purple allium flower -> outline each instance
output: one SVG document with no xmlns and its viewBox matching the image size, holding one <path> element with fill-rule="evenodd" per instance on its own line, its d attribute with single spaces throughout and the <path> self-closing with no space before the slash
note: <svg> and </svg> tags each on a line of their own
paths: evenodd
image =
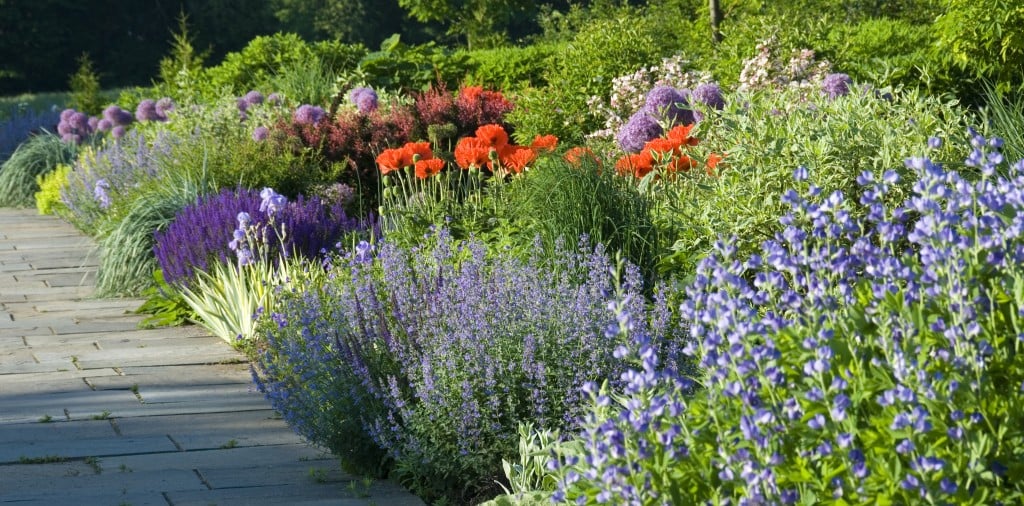
<svg viewBox="0 0 1024 506">
<path fill-rule="evenodd" d="M 96 130 L 102 132 L 106 132 L 111 130 L 113 126 L 110 120 L 104 118 L 98 121 L 96 126 Z"/>
<path fill-rule="evenodd" d="M 665 118 L 672 125 L 681 124 L 686 125 L 694 122 L 694 117 L 687 98 L 688 91 L 681 91 L 669 86 L 659 86 L 654 88 L 647 94 L 644 107 L 657 118 Z"/>
<path fill-rule="evenodd" d="M 89 126 L 89 116 L 82 112 L 76 112 L 72 114 L 67 122 L 72 128 L 80 133 L 88 133 L 90 129 Z"/>
<path fill-rule="evenodd" d="M 690 100 L 694 102 L 703 104 L 713 109 L 720 110 L 724 108 L 725 103 L 721 89 L 717 83 L 705 83 L 697 86 L 693 89 L 690 95 Z"/>
<path fill-rule="evenodd" d="M 60 122 L 68 122 L 73 114 L 77 112 L 74 108 L 68 108 L 63 110 L 60 114 Z"/>
<path fill-rule="evenodd" d="M 260 126 L 253 130 L 252 137 L 253 140 L 259 142 L 263 141 L 267 139 L 269 135 L 269 129 L 264 126 Z"/>
<path fill-rule="evenodd" d="M 250 106 L 250 104 L 244 97 L 236 99 L 236 106 L 240 113 L 245 113 Z"/>
<path fill-rule="evenodd" d="M 113 138 L 118 139 L 123 138 L 126 134 L 126 127 L 120 125 L 116 126 L 111 129 L 111 134 Z"/>
<path fill-rule="evenodd" d="M 276 92 L 268 95 L 266 101 L 269 104 L 274 106 L 281 105 L 283 101 L 280 95 Z"/>
<path fill-rule="evenodd" d="M 259 91 L 255 90 L 250 90 L 243 98 L 249 106 L 261 105 L 264 101 L 264 96 Z"/>
<path fill-rule="evenodd" d="M 657 137 L 663 133 L 663 129 L 646 108 L 645 108 L 633 114 L 627 122 L 619 131 L 617 135 L 617 140 L 619 145 L 624 151 L 631 152 L 637 152 L 641 151 L 647 142 Z"/>
<path fill-rule="evenodd" d="M 293 119 L 295 123 L 305 125 L 315 125 L 325 118 L 326 112 L 320 107 L 307 104 L 303 104 L 296 109 L 293 115 Z"/>
<path fill-rule="evenodd" d="M 168 119 L 168 114 L 175 109 L 175 105 L 172 99 L 168 97 L 164 97 L 156 101 L 155 110 L 160 120 L 164 121 Z"/>
<path fill-rule="evenodd" d="M 89 117 L 87 122 L 88 128 L 90 131 L 96 131 L 100 118 L 94 116 L 90 116 L 92 117 Z"/>
<path fill-rule="evenodd" d="M 139 103 L 136 109 L 135 116 L 138 121 L 159 121 L 161 118 L 160 114 L 156 111 L 156 102 L 151 99 L 145 99 Z"/>
<path fill-rule="evenodd" d="M 852 85 L 852 80 L 847 74 L 839 73 L 833 73 L 826 76 L 822 82 L 822 90 L 831 100 L 848 94 L 850 86 Z"/>
<path fill-rule="evenodd" d="M 373 89 L 366 87 L 357 87 L 352 90 L 349 95 L 350 101 L 355 104 L 360 113 L 365 115 L 375 111 L 378 107 L 378 95 Z"/>
<path fill-rule="evenodd" d="M 131 113 L 116 105 L 112 105 L 103 110 L 103 118 L 109 122 L 111 128 L 114 126 L 121 125 L 125 126 L 130 124 L 133 120 L 133 117 Z"/>
</svg>

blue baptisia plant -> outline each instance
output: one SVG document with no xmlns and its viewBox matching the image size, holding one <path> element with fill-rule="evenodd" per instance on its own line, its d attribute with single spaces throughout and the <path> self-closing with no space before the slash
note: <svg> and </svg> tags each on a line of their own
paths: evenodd
<svg viewBox="0 0 1024 506">
<path fill-rule="evenodd" d="M 984 138 L 971 130 L 972 153 L 966 162 L 971 178 L 921 157 L 907 160 L 905 170 L 861 174 L 859 203 L 808 184 L 806 168 L 795 171 L 795 188 L 784 196 L 792 210 L 781 219 L 785 230 L 763 244 L 760 254 L 740 259 L 728 240 L 717 243 L 714 254 L 702 261 L 681 310 L 695 340 L 686 350 L 701 362 L 701 375 L 689 379 L 661 367 L 642 333 L 621 325 L 635 367 L 620 387 L 589 385 L 591 405 L 578 437 L 557 447 L 550 467 L 559 484 L 553 495 L 555 502 L 639 504 L 1020 504 L 1024 493 L 1024 161 L 1008 166 L 1000 152 L 1002 140 Z M 913 193 L 900 205 L 886 205 L 885 194 L 902 177 L 914 178 Z M 629 321 L 629 308 L 617 308 L 620 321 Z"/>
</svg>

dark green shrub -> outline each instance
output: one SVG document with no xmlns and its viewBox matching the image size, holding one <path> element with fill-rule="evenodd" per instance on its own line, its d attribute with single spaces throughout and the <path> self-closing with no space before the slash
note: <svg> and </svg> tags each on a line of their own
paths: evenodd
<svg viewBox="0 0 1024 506">
<path fill-rule="evenodd" d="M 273 35 L 256 37 L 241 51 L 227 54 L 220 64 L 204 71 L 204 94 L 214 96 L 225 91 L 230 94 L 240 95 L 252 89 L 261 88 L 285 69 L 308 65 L 311 60 L 318 60 L 327 74 L 335 74 L 354 68 L 358 62 L 366 53 L 366 49 L 360 44 L 345 44 L 333 41 L 310 44 L 301 39 L 298 35 L 287 33 L 278 33 Z"/>
<path fill-rule="evenodd" d="M 563 44 L 544 43 L 521 47 L 509 46 L 464 52 L 472 69 L 466 77 L 468 83 L 509 92 L 517 91 L 530 86 L 541 87 L 547 84 L 546 74 L 551 66 L 554 55 L 565 49 Z"/>
<path fill-rule="evenodd" d="M 613 78 L 636 70 L 642 66 L 657 63 L 662 57 L 672 53 L 674 48 L 658 44 L 660 34 L 656 35 L 651 22 L 640 16 L 631 16 L 618 19 L 600 20 L 588 25 L 561 51 L 552 57 L 552 64 L 545 77 L 548 83 L 546 87 L 529 89 L 520 95 L 516 108 L 507 119 L 515 126 L 517 139 L 528 141 L 537 135 L 554 134 L 564 141 L 577 142 L 586 134 L 599 128 L 602 120 L 591 113 L 587 102 L 591 95 L 607 99 Z"/>
<path fill-rule="evenodd" d="M 935 31 L 928 25 L 911 23 L 897 19 L 869 19 L 860 23 L 851 25 L 838 24 L 829 34 L 825 42 L 816 48 L 822 57 L 828 59 L 836 69 L 849 75 L 856 81 L 870 81 L 880 85 L 903 86 L 916 86 L 927 85 L 926 76 L 933 76 L 939 72 L 940 62 L 933 59 L 930 48 L 936 41 Z M 932 88 L 932 91 L 950 91 Z M 941 83 L 934 82 L 935 87 Z"/>
<path fill-rule="evenodd" d="M 464 53 L 454 53 L 432 42 L 418 45 L 408 45 L 401 41 L 399 35 L 395 34 L 382 42 L 380 50 L 368 54 L 359 61 L 358 73 L 368 85 L 376 89 L 383 89 L 405 91 L 423 91 L 434 85 L 443 85 L 450 89 L 456 88 L 467 72 L 469 67 L 468 56 Z"/>
<path fill-rule="evenodd" d="M 103 100 L 99 78 L 93 67 L 92 61 L 87 54 L 82 54 L 78 60 L 79 67 L 69 80 L 69 87 L 71 91 L 68 107 L 93 115 L 99 114 L 103 106 Z"/>
</svg>

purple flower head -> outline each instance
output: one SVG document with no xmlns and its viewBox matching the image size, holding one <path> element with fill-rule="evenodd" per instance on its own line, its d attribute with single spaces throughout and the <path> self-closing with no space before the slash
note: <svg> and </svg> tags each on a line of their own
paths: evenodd
<svg viewBox="0 0 1024 506">
<path fill-rule="evenodd" d="M 126 130 L 124 126 L 117 125 L 111 129 L 111 135 L 116 139 L 123 138 L 126 134 Z"/>
<path fill-rule="evenodd" d="M 252 140 L 259 142 L 263 141 L 267 139 L 269 135 L 269 129 L 264 126 L 259 126 L 253 131 L 252 136 Z"/>
<path fill-rule="evenodd" d="M 103 118 L 109 122 L 111 128 L 114 126 L 121 125 L 125 126 L 130 124 L 134 118 L 130 112 L 116 105 L 112 105 L 103 110 Z"/>
<path fill-rule="evenodd" d="M 236 99 L 236 104 L 237 108 L 241 113 L 245 113 L 251 104 L 243 97 Z"/>
<path fill-rule="evenodd" d="M 822 90 L 831 100 L 848 94 L 852 80 L 847 74 L 839 73 L 833 73 L 826 76 L 822 82 Z"/>
<path fill-rule="evenodd" d="M 377 94 L 373 89 L 366 87 L 357 87 L 352 90 L 349 95 L 350 101 L 355 104 L 361 114 L 368 114 L 376 110 L 379 104 L 379 99 Z"/>
<path fill-rule="evenodd" d="M 293 115 L 293 119 L 295 123 L 305 125 L 315 125 L 324 119 L 327 113 L 320 107 L 307 104 L 303 104 L 296 109 Z"/>
<path fill-rule="evenodd" d="M 264 101 L 264 96 L 259 91 L 255 90 L 250 90 L 243 98 L 248 105 L 253 106 L 262 104 Z"/>
<path fill-rule="evenodd" d="M 284 102 L 281 97 L 278 93 L 272 93 L 267 96 L 266 101 L 268 103 L 275 106 L 280 105 Z"/>
<path fill-rule="evenodd" d="M 156 101 L 149 99 L 145 99 L 139 103 L 136 109 L 135 116 L 138 121 L 159 121 L 161 116 L 159 114 L 156 109 Z"/>
<path fill-rule="evenodd" d="M 721 89 L 717 83 L 705 83 L 699 85 L 694 88 L 690 95 L 690 100 L 694 102 L 703 104 L 713 109 L 720 110 L 724 108 L 725 103 Z"/>
<path fill-rule="evenodd" d="M 631 152 L 637 152 L 641 151 L 646 143 L 662 134 L 663 130 L 653 116 L 646 109 L 643 109 L 633 114 L 627 122 L 619 131 L 617 135 L 617 140 L 619 145 L 624 151 Z"/>
<path fill-rule="evenodd" d="M 90 116 L 87 121 L 88 129 L 93 132 L 97 130 L 98 123 L 100 120 L 100 118 L 94 116 Z"/>
<path fill-rule="evenodd" d="M 652 89 L 647 95 L 644 107 L 657 118 L 663 117 L 673 124 L 690 124 L 694 122 L 693 112 L 689 107 L 689 103 L 687 97 L 688 93 L 669 86 L 659 86 Z"/>
<path fill-rule="evenodd" d="M 278 194 L 271 188 L 267 187 L 262 190 L 260 194 L 262 201 L 259 210 L 270 215 L 276 214 L 279 211 L 287 204 L 287 198 L 282 195 Z"/>
<path fill-rule="evenodd" d="M 72 114 L 67 122 L 70 126 L 80 134 L 84 134 L 89 132 L 89 116 L 82 112 L 76 112 Z"/>
<path fill-rule="evenodd" d="M 167 97 L 163 97 L 156 102 L 155 109 L 158 116 L 161 121 L 165 121 L 168 117 L 168 113 L 169 113 L 175 109 L 175 105 L 171 98 Z"/>
<path fill-rule="evenodd" d="M 60 122 L 68 122 L 73 114 L 77 112 L 74 108 L 69 108 L 63 110 L 60 114 Z"/>
<path fill-rule="evenodd" d="M 110 131 L 113 127 L 113 123 L 109 120 L 105 118 L 98 121 L 96 126 L 96 130 L 101 132 L 105 132 Z"/>
<path fill-rule="evenodd" d="M 111 200 L 107 192 L 110 188 L 109 183 L 104 179 L 100 179 L 96 181 L 94 188 L 94 198 L 101 209 L 105 209 L 109 208 L 111 204 Z"/>
</svg>

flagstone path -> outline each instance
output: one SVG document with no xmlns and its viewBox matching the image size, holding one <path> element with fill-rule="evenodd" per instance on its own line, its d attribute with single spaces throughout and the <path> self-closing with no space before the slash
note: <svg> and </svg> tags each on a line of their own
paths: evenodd
<svg viewBox="0 0 1024 506">
<path fill-rule="evenodd" d="M 0 208 L 0 505 L 247 505 L 419 505 L 424 503 L 394 483 L 382 481 L 365 482 L 341 472 L 337 462 L 293 433 L 253 387 L 245 357 L 196 326 L 147 330 L 137 329 L 141 317 L 130 312 L 143 301 L 135 299 L 92 299 L 98 257 L 93 242 L 64 222 L 26 210 Z"/>
</svg>

